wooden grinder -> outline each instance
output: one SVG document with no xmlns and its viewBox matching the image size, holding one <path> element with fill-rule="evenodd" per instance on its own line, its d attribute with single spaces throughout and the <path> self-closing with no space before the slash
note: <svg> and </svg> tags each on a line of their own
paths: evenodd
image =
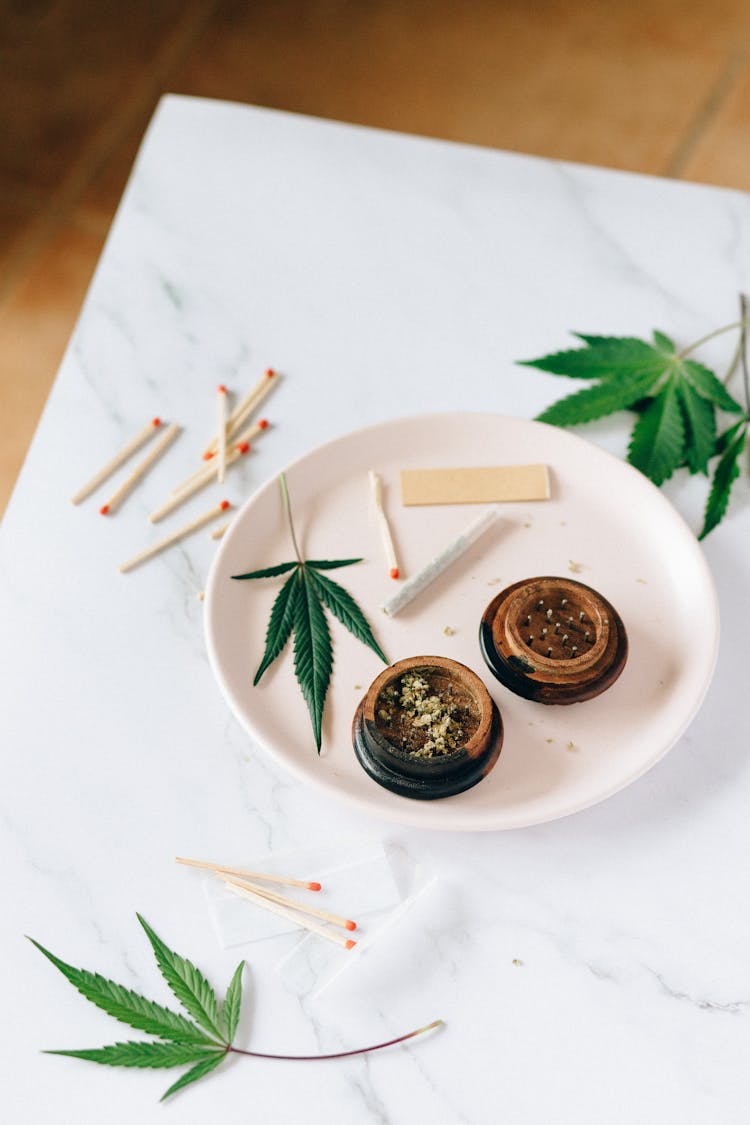
<svg viewBox="0 0 750 1125">
<path fill-rule="evenodd" d="M 546 704 L 568 704 L 591 699 L 610 687 L 619 676 L 627 660 L 628 642 L 623 622 L 611 604 L 595 590 L 581 583 L 565 578 L 545 576 L 523 580 L 505 588 L 487 607 L 480 622 L 479 639 L 484 659 L 496 678 L 517 695 Z"/>
<path fill-rule="evenodd" d="M 370 777 L 383 787 L 403 796 L 426 800 L 441 798 L 462 792 L 481 781 L 496 763 L 502 746 L 503 726 L 498 709 L 479 677 L 467 667 L 457 661 L 437 656 L 422 656 L 404 659 L 386 669 L 375 679 L 358 707 L 353 720 L 352 735 L 354 749 L 359 762 Z M 451 689 L 462 699 L 471 719 L 472 734 L 457 750 L 428 757 L 419 757 L 397 745 L 387 735 L 378 719 L 384 693 L 389 686 L 399 684 L 402 676 L 411 672 L 428 677 L 435 690 Z"/>
</svg>

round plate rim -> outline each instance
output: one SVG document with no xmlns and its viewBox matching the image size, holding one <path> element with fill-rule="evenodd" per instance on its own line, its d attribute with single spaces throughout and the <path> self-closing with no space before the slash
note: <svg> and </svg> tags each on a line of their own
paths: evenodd
<svg viewBox="0 0 750 1125">
<path fill-rule="evenodd" d="M 493 412 L 470 412 L 458 411 L 408 415 L 380 421 L 339 434 L 307 450 L 285 465 L 281 472 L 291 472 L 310 458 L 367 434 L 401 425 L 450 421 L 462 423 L 493 418 L 500 424 L 550 430 L 574 444 L 586 446 L 592 455 L 616 466 L 616 471 L 631 475 L 648 492 L 677 532 L 687 539 L 694 551 L 710 601 L 713 638 L 704 667 L 703 680 L 692 707 L 675 726 L 663 746 L 629 775 L 620 778 L 593 797 L 563 805 L 545 815 L 522 816 L 516 821 L 506 815 L 502 824 L 487 823 L 487 819 L 459 813 L 440 824 L 426 822 L 430 806 L 441 802 L 415 802 L 404 797 L 404 807 L 378 806 L 376 800 L 337 790 L 335 785 L 323 775 L 311 773 L 270 746 L 224 682 L 220 666 L 220 657 L 211 625 L 213 601 L 222 559 L 247 512 L 265 492 L 276 486 L 278 474 L 266 479 L 242 504 L 222 540 L 212 562 L 206 582 L 204 608 L 204 632 L 210 665 L 221 692 L 233 715 L 258 746 L 295 779 L 335 800 L 391 822 L 432 831 L 508 831 L 552 822 L 596 806 L 631 785 L 656 765 L 673 748 L 700 710 L 712 681 L 718 658 L 720 625 L 718 595 L 708 563 L 693 533 L 680 513 L 654 483 L 626 461 L 600 446 L 566 430 L 537 421 Z"/>
</svg>

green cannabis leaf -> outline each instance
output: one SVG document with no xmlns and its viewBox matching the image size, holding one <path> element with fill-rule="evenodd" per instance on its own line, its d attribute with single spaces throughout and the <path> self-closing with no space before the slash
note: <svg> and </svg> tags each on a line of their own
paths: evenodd
<svg viewBox="0 0 750 1125">
<path fill-rule="evenodd" d="M 691 474 L 709 475 L 709 462 L 718 456 L 699 538 L 705 537 L 720 521 L 727 509 L 732 485 L 739 475 L 739 459 L 746 441 L 750 419 L 750 383 L 748 379 L 745 334 L 748 321 L 746 303 L 742 297 L 740 322 L 718 330 L 678 352 L 674 342 L 662 332 L 654 331 L 652 342 L 633 337 L 608 337 L 574 333 L 583 346 L 519 363 L 551 373 L 594 383 L 558 401 L 539 414 L 537 420 L 560 426 L 576 425 L 592 421 L 628 408 L 637 413 L 628 448 L 628 460 L 657 485 L 663 484 L 679 468 L 686 466 Z M 727 390 L 723 382 L 709 369 L 689 356 L 703 343 L 722 332 L 738 328 L 742 329 L 738 356 L 742 358 L 746 404 L 744 408 Z M 717 431 L 717 411 L 740 416 L 740 421 L 720 435 Z"/>
<path fill-rule="evenodd" d="M 668 378 L 663 387 L 652 399 L 637 421 L 633 430 L 628 451 L 628 459 L 655 483 L 659 485 L 671 476 L 682 461 L 685 448 L 685 426 L 679 400 L 676 375 Z"/>
<path fill-rule="evenodd" d="M 35 946 L 77 989 L 88 1000 L 121 1022 L 157 1037 L 157 1041 L 128 1041 L 94 1049 L 49 1051 L 45 1053 L 74 1057 L 105 1065 L 144 1068 L 171 1068 L 191 1063 L 196 1064 L 165 1092 L 163 1099 L 216 1068 L 230 1051 L 238 1020 L 243 962 L 239 964 L 229 988 L 221 1018 L 214 992 L 200 971 L 189 961 L 169 949 L 141 916 L 136 915 L 149 939 L 162 975 L 184 1008 L 197 1022 L 152 1001 L 98 974 L 75 968 L 58 958 L 34 939 L 30 939 Z"/>
<path fill-rule="evenodd" d="M 176 1043 L 195 1044 L 204 1044 L 208 1041 L 205 1033 L 182 1015 L 144 998 L 136 993 L 101 976 L 77 969 L 65 963 L 33 939 L 29 939 L 52 964 L 68 979 L 85 998 L 121 1022 L 134 1028 Z"/>
<path fill-rule="evenodd" d="M 156 1036 L 156 1041 L 124 1041 L 99 1048 L 48 1050 L 46 1054 L 66 1056 L 111 1066 L 143 1068 L 171 1068 L 193 1063 L 162 1095 L 162 1101 L 213 1071 L 231 1053 L 255 1058 L 297 1061 L 314 1061 L 347 1057 L 380 1049 L 400 1043 L 442 1025 L 443 1020 L 436 1020 L 422 1028 L 373 1046 L 318 1056 L 277 1055 L 244 1050 L 233 1045 L 240 1014 L 244 961 L 240 962 L 229 985 L 223 1005 L 219 1008 L 215 994 L 201 972 L 189 961 L 168 948 L 138 913 L 138 919 L 149 939 L 162 975 L 183 1006 L 202 1026 L 193 1023 L 185 1017 L 95 973 L 75 968 L 58 958 L 33 938 L 28 939 L 87 999 L 121 1022 Z"/>
<path fill-rule="evenodd" d="M 704 515 L 704 525 L 699 537 L 703 539 L 721 520 L 726 512 L 732 485 L 740 475 L 739 458 L 746 443 L 747 426 L 745 426 L 734 439 L 721 457 L 716 468 Z"/>
<path fill-rule="evenodd" d="M 388 660 L 379 646 L 363 613 L 353 598 L 343 587 L 321 572 L 353 565 L 363 560 L 356 558 L 329 560 L 303 560 L 297 543 L 285 475 L 280 474 L 280 486 L 296 560 L 232 576 L 236 580 L 258 579 L 289 574 L 274 601 L 266 633 L 265 650 L 253 681 L 255 687 L 267 669 L 281 653 L 292 635 L 294 639 L 294 671 L 310 714 L 318 754 L 321 750 L 323 712 L 333 666 L 333 655 L 330 631 L 324 610 L 328 609 L 354 636 L 368 646 L 387 664 Z"/>
<path fill-rule="evenodd" d="M 211 1035 L 221 1040 L 224 1032 L 219 1015 L 218 1002 L 213 990 L 201 973 L 192 963 L 170 950 L 155 933 L 141 915 L 136 915 L 150 942 L 159 968 L 164 978 L 177 999 L 200 1026 Z"/>
<path fill-rule="evenodd" d="M 747 342 L 748 310 L 746 296 L 740 296 L 741 330 L 738 352 L 741 363 L 746 410 L 741 420 L 718 437 L 716 444 L 716 451 L 720 456 L 714 475 L 704 514 L 704 523 L 699 538 L 704 539 L 721 520 L 726 512 L 732 487 L 740 472 L 739 459 L 746 447 L 750 420 L 750 373 L 748 369 Z"/>
</svg>

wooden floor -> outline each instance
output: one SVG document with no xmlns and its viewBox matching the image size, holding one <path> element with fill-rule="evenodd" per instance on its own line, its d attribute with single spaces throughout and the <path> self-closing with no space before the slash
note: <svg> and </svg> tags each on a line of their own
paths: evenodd
<svg viewBox="0 0 750 1125">
<path fill-rule="evenodd" d="M 230 99 L 405 131 L 750 190 L 750 0 L 433 0 L 129 0 L 127 6 L 113 0 L 0 0 L 0 405 L 6 438 L 0 449 L 0 512 L 4 509 L 90 279 L 140 139 L 161 92 L 170 91 Z"/>
</svg>

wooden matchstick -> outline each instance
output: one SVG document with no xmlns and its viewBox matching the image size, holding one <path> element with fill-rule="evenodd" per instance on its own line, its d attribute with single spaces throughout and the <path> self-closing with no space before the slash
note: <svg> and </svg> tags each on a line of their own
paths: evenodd
<svg viewBox="0 0 750 1125">
<path fill-rule="evenodd" d="M 227 455 L 229 457 L 233 449 L 242 453 L 248 450 L 240 447 L 250 445 L 257 436 L 268 428 L 269 424 L 268 419 L 262 419 L 244 431 L 234 439 L 231 446 L 228 450 Z M 203 464 L 171 490 L 171 495 L 176 496 L 192 485 L 194 481 L 207 475 L 210 477 L 216 465 Z M 215 452 L 204 456 L 204 461 L 211 463 L 216 456 Z"/>
<path fill-rule="evenodd" d="M 248 444 L 255 440 L 259 435 L 267 430 L 269 426 L 268 420 L 264 418 L 253 424 L 242 431 L 236 436 L 231 439 L 235 449 L 244 444 Z"/>
<path fill-rule="evenodd" d="M 217 475 L 219 483 L 224 483 L 226 464 L 227 442 L 227 390 L 225 385 L 220 384 L 218 388 L 217 442 L 218 456 L 218 466 Z"/>
<path fill-rule="evenodd" d="M 389 570 L 389 574 L 392 579 L 397 579 L 401 576 L 390 527 L 384 508 L 382 498 L 382 486 L 380 478 L 374 471 L 370 469 L 369 474 L 373 501 Z"/>
<path fill-rule="evenodd" d="M 208 862 L 195 860 L 183 857 L 175 857 L 175 862 L 185 865 L 254 880 L 282 885 L 299 887 L 313 891 L 321 891 L 321 884 L 315 881 L 311 882 L 280 875 L 256 872 Z"/>
<path fill-rule="evenodd" d="M 253 394 L 249 396 L 240 409 L 234 412 L 229 421 L 228 435 L 231 439 L 238 433 L 244 424 L 278 383 L 278 373 L 269 367 L 259 382 Z"/>
<path fill-rule="evenodd" d="M 112 514 L 120 505 L 122 501 L 163 454 L 179 432 L 180 428 L 177 424 L 172 424 L 165 431 L 150 451 L 124 480 L 106 503 L 99 510 L 101 515 Z"/>
<path fill-rule="evenodd" d="M 233 878 L 219 872 L 213 872 L 217 877 L 234 885 L 243 886 L 266 898 L 279 904 L 331 923 L 349 931 L 357 930 L 357 925 L 354 921 L 318 908 L 308 906 L 295 900 L 279 894 L 249 880 Z"/>
<path fill-rule="evenodd" d="M 168 500 L 148 516 L 150 523 L 157 523 L 181 505 L 197 492 L 216 479 L 218 466 L 215 462 L 205 467 L 201 474 L 194 476 L 191 482 L 168 498 Z M 251 450 L 249 443 L 241 443 L 228 452 L 225 465 L 230 466 Z"/>
<path fill-rule="evenodd" d="M 224 885 L 231 893 L 247 899 L 259 906 L 281 917 L 285 918 L 299 926 L 349 950 L 357 944 L 355 940 L 346 938 L 314 922 L 310 921 L 302 915 L 254 891 L 236 881 L 225 880 Z"/>
<path fill-rule="evenodd" d="M 262 432 L 268 428 L 269 424 L 268 420 L 264 418 L 243 431 L 232 438 L 232 443 L 235 447 L 244 442 L 250 442 Z M 205 452 L 203 460 L 209 462 L 216 456 L 216 452 Z M 179 491 L 182 485 L 174 489 L 175 492 Z M 205 465 L 200 468 L 205 470 Z M 195 475 L 202 470 L 198 470 Z"/>
<path fill-rule="evenodd" d="M 198 479 L 211 479 L 217 470 L 218 461 L 211 464 L 203 464 L 171 490 L 170 497 L 176 497 L 192 486 Z"/>
<path fill-rule="evenodd" d="M 214 540 L 221 539 L 233 522 L 232 520 L 228 520 L 210 533 L 210 538 Z"/>
<path fill-rule="evenodd" d="M 149 440 L 161 425 L 161 421 L 158 417 L 152 419 L 147 425 L 132 438 L 72 497 L 72 503 L 77 504 L 86 498 Z"/>
<path fill-rule="evenodd" d="M 181 528 L 173 532 L 162 540 L 136 555 L 118 568 L 121 573 L 126 573 L 205 525 L 223 513 L 231 506 L 228 500 L 224 500 L 218 505 Z"/>
<path fill-rule="evenodd" d="M 212 453 L 209 463 L 202 466 L 173 489 L 167 502 L 149 516 L 150 522 L 157 522 L 217 476 L 217 464 Z M 234 440 L 226 455 L 226 467 L 231 466 L 242 456 L 248 453 L 252 447 L 250 442 L 269 427 L 267 419 L 262 419 L 244 431 Z"/>
<path fill-rule="evenodd" d="M 227 424 L 227 439 L 233 439 L 245 422 L 278 382 L 278 373 L 269 367 L 254 388 L 249 391 L 230 414 Z M 206 448 L 203 455 L 204 459 L 208 459 L 214 455 L 217 449 L 218 442 L 215 436 Z"/>
</svg>

